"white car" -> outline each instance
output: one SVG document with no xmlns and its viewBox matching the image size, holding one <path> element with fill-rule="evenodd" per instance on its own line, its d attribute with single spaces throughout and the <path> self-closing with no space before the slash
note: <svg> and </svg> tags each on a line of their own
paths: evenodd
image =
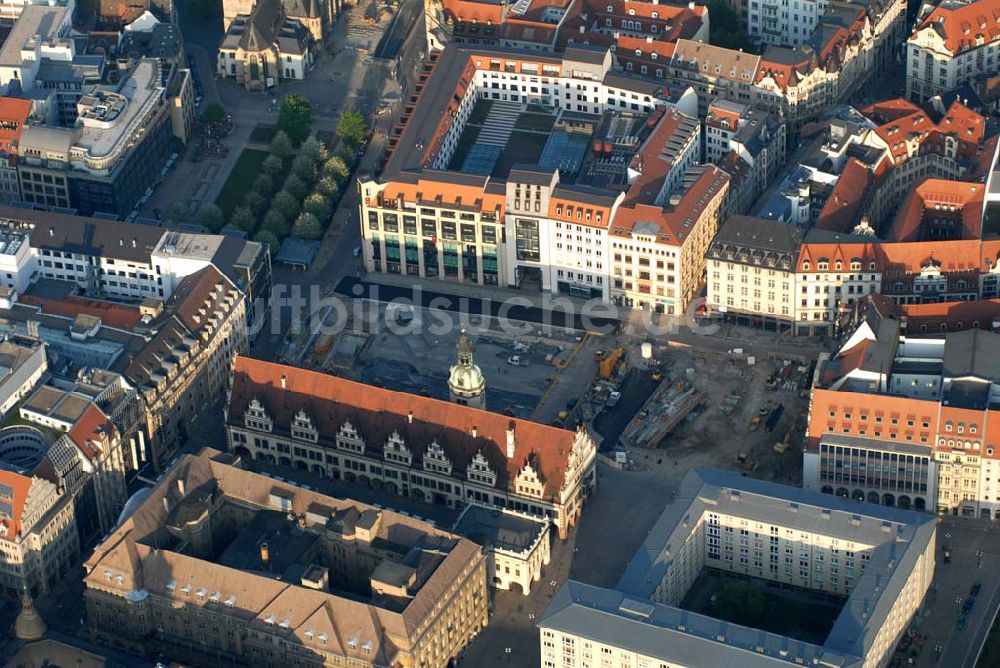
<svg viewBox="0 0 1000 668">
<path fill-rule="evenodd" d="M 523 359 L 519 355 L 514 355 L 507 358 L 507 364 L 514 366 L 527 366 L 528 364 L 527 360 Z"/>
<path fill-rule="evenodd" d="M 360 256 L 361 252 L 361 246 L 357 246 L 352 249 L 352 256 L 356 258 Z"/>
</svg>

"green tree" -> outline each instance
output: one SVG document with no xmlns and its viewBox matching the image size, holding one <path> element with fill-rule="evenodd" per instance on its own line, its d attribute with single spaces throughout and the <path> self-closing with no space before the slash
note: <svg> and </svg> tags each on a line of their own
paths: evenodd
<svg viewBox="0 0 1000 668">
<path fill-rule="evenodd" d="M 236 207 L 230 217 L 229 224 L 235 227 L 248 232 L 253 230 L 256 225 L 256 217 L 251 209 L 245 205 Z"/>
<path fill-rule="evenodd" d="M 367 135 L 368 128 L 363 116 L 359 113 L 354 111 L 345 111 L 342 115 L 337 130 L 338 136 L 348 144 L 353 149 L 361 145 Z"/>
<path fill-rule="evenodd" d="M 300 144 L 308 137 L 311 127 L 312 120 L 311 105 L 305 97 L 295 94 L 290 94 L 285 97 L 280 107 L 277 128 L 287 134 L 294 144 Z"/>
<path fill-rule="evenodd" d="M 343 183 L 349 176 L 349 169 L 347 164 L 341 156 L 335 156 L 326 160 L 323 164 L 322 170 L 323 176 L 333 178 L 339 184 Z"/>
<path fill-rule="evenodd" d="M 201 205 L 198 211 L 197 217 L 199 224 L 213 231 L 217 231 L 222 228 L 225 223 L 224 215 L 220 208 L 215 204 L 206 202 Z"/>
<path fill-rule="evenodd" d="M 309 187 L 301 178 L 294 173 L 292 173 L 287 177 L 282 189 L 290 194 L 298 201 L 302 201 L 309 193 Z"/>
<path fill-rule="evenodd" d="M 289 136 L 286 132 L 280 130 L 276 132 L 269 145 L 269 150 L 272 155 L 280 158 L 284 158 L 291 155 L 293 149 L 292 142 Z"/>
<path fill-rule="evenodd" d="M 266 230 L 271 232 L 280 238 L 287 236 L 289 232 L 290 226 L 286 217 L 277 208 L 273 207 L 265 214 L 262 220 L 261 229 Z"/>
<path fill-rule="evenodd" d="M 310 156 L 303 154 L 299 154 L 293 161 L 291 169 L 292 173 L 298 176 L 305 181 L 310 184 L 315 180 L 316 172 L 316 162 Z"/>
<path fill-rule="evenodd" d="M 272 255 L 277 252 L 280 246 L 278 238 L 275 234 L 267 230 L 263 229 L 254 236 L 254 240 L 262 244 L 269 246 Z"/>
<path fill-rule="evenodd" d="M 167 211 L 167 220 L 173 223 L 181 223 L 185 222 L 189 219 L 191 214 L 190 209 L 187 203 L 182 201 L 174 201 L 169 207 Z"/>
<path fill-rule="evenodd" d="M 711 607 L 714 616 L 742 625 L 759 628 L 767 607 L 765 595 L 759 588 L 748 582 L 737 581 L 727 583 L 716 595 Z"/>
<path fill-rule="evenodd" d="M 262 173 L 273 177 L 278 175 L 284 169 L 284 162 L 281 157 L 275 154 L 268 156 L 261 164 L 261 171 Z"/>
<path fill-rule="evenodd" d="M 252 190 L 256 191 L 266 196 L 272 192 L 274 186 L 272 177 L 265 173 L 260 173 L 255 179 L 252 186 Z"/>
<path fill-rule="evenodd" d="M 329 221 L 333 211 L 330 201 L 324 195 L 317 193 L 313 193 L 306 198 L 303 204 L 303 211 L 312 214 L 319 220 L 325 222 Z"/>
<path fill-rule="evenodd" d="M 302 212 L 297 218 L 292 228 L 291 234 L 295 237 L 303 239 L 318 239 L 322 234 L 322 226 L 319 219 L 314 215 L 307 212 Z"/>
<path fill-rule="evenodd" d="M 220 123 L 224 121 L 226 117 L 226 110 L 221 104 L 213 103 L 208 105 L 202 115 L 202 120 L 207 123 Z"/>
<path fill-rule="evenodd" d="M 288 220 L 294 219 L 300 211 L 299 200 L 284 189 L 275 195 L 272 201 L 272 208 L 278 211 Z"/>
<path fill-rule="evenodd" d="M 244 199 L 244 205 L 252 211 L 256 215 L 260 215 L 266 209 L 268 202 L 267 196 L 255 191 L 249 191 Z"/>
<path fill-rule="evenodd" d="M 309 136 L 303 143 L 300 149 L 300 154 L 309 156 L 315 164 L 321 164 L 328 156 L 328 152 L 324 143 L 314 136 Z"/>
<path fill-rule="evenodd" d="M 339 190 L 337 182 L 332 178 L 324 176 L 317 183 L 315 187 L 316 192 L 326 196 L 332 201 L 337 197 Z"/>
</svg>

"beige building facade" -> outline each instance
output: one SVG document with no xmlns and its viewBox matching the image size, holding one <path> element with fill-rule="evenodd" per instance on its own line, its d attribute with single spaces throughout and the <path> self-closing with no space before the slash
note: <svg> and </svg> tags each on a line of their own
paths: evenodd
<svg viewBox="0 0 1000 668">
<path fill-rule="evenodd" d="M 7 470 L 0 470 L 0 588 L 6 598 L 17 599 L 26 588 L 32 595 L 47 594 L 79 561 L 79 545 L 74 508 L 71 495 L 60 491 L 54 483 L 37 476 L 23 475 Z"/>
<path fill-rule="evenodd" d="M 307 666 L 443 666 L 453 659 L 487 623 L 486 559 L 479 546 L 421 521 L 348 500 L 334 498 L 236 468 L 230 456 L 208 449 L 197 455 L 184 455 L 154 488 L 149 498 L 99 547 L 85 565 L 88 624 L 92 639 L 134 651 L 164 653 L 188 662 L 267 666 L 292 665 Z"/>
</svg>

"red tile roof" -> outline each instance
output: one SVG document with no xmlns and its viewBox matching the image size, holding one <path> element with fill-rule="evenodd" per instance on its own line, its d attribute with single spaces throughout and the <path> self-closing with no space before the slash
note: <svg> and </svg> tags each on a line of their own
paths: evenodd
<svg viewBox="0 0 1000 668">
<path fill-rule="evenodd" d="M 84 298 L 68 295 L 62 298 L 41 298 L 35 295 L 26 294 L 19 297 L 19 301 L 27 305 L 39 306 L 44 314 L 73 318 L 80 314 L 88 315 L 99 318 L 104 326 L 126 330 L 131 330 L 140 319 L 141 315 L 138 308 L 105 301 Z"/>
<path fill-rule="evenodd" d="M 979 0 L 962 6 L 952 7 L 938 7 L 928 15 L 915 32 L 914 36 L 922 30 L 934 30 L 942 39 L 945 47 L 953 56 L 981 45 L 980 40 L 984 43 L 991 43 L 1000 39 L 1000 0 Z"/>
<path fill-rule="evenodd" d="M 799 270 L 814 273 L 847 273 L 856 272 L 867 273 L 880 270 L 880 258 L 878 242 L 874 239 L 870 242 L 847 242 L 803 243 L 800 249 Z M 851 263 L 861 263 L 861 270 L 851 270 Z M 827 269 L 821 270 L 818 265 L 822 262 L 827 262 Z M 877 264 L 874 270 L 869 267 L 873 261 Z M 841 268 L 836 268 L 839 261 Z"/>
<path fill-rule="evenodd" d="M 23 528 L 21 522 L 25 503 L 32 484 L 32 478 L 11 471 L 0 469 L 0 484 L 8 487 L 11 493 L 11 498 L 0 497 L 0 502 L 8 504 L 11 509 L 11 516 L 0 519 L 0 523 L 8 529 L 6 539 L 13 540 L 19 535 Z M 0 542 L 6 537 L 0 536 Z"/>
<path fill-rule="evenodd" d="M 74 442 L 87 459 L 93 461 L 104 449 L 108 440 L 114 438 L 115 428 L 109 419 L 99 407 L 91 403 L 73 426 L 68 433 L 69 438 Z"/>
<path fill-rule="evenodd" d="M 652 223 L 659 226 L 658 242 L 679 246 L 692 236 L 706 207 L 718 197 L 724 197 L 729 180 L 729 174 L 715 166 L 709 166 L 683 194 L 679 203 L 674 206 L 661 207 L 644 203 L 636 203 L 618 208 L 610 230 L 610 235 L 626 237 L 631 235 L 636 225 L 643 223 Z"/>
<path fill-rule="evenodd" d="M 866 191 L 874 182 L 874 174 L 866 165 L 855 158 L 850 157 L 845 165 L 840 176 L 815 223 L 818 228 L 846 233 L 852 231 L 859 221 L 859 213 Z"/>
<path fill-rule="evenodd" d="M 229 403 L 229 420 L 238 422 L 253 399 L 260 401 L 277 427 L 288 428 L 300 410 L 305 411 L 321 435 L 335 435 L 345 422 L 350 422 L 365 440 L 367 448 L 380 451 L 392 432 L 399 432 L 410 448 L 425 448 L 435 439 L 442 447 L 457 471 L 462 471 L 478 452 L 482 453 L 498 476 L 498 485 L 513 490 L 517 475 L 530 461 L 543 480 L 545 498 L 557 497 L 563 485 L 566 468 L 576 436 L 574 432 L 453 403 L 366 385 L 342 378 L 241 356 L 234 359 L 232 391 Z M 513 458 L 506 457 L 507 429 L 514 427 L 515 447 Z M 421 451 L 414 450 L 414 465 L 420 462 Z"/>
<path fill-rule="evenodd" d="M 946 331 L 955 331 L 973 327 L 973 323 L 978 323 L 978 327 L 984 329 L 992 329 L 992 323 L 1000 318 L 1000 298 L 989 300 L 959 301 L 921 304 L 904 304 L 899 307 L 906 318 L 905 325 L 905 332 L 910 333 Z"/>
<path fill-rule="evenodd" d="M 959 234 L 950 238 L 975 239 L 980 238 L 981 217 L 985 187 L 981 184 L 939 179 L 926 179 L 910 192 L 886 236 L 886 240 L 892 242 L 920 241 L 935 238 L 929 226 L 935 222 L 952 221 Z"/>
<path fill-rule="evenodd" d="M 873 104 L 863 110 L 864 114 L 881 125 L 874 131 L 889 146 L 894 163 L 898 164 L 919 153 L 931 152 L 944 155 L 952 152 L 947 140 L 956 142 L 955 155 L 961 159 L 972 158 L 978 152 L 985 130 L 985 118 L 956 101 L 936 124 L 925 111 L 904 100 L 891 100 Z"/>
<path fill-rule="evenodd" d="M 31 101 L 8 97 L 0 97 L 0 153 L 16 155 L 23 127 L 31 111 L 32 105 Z"/>
<path fill-rule="evenodd" d="M 501 23 L 507 5 L 499 3 L 487 2 L 479 2 L 472 0 L 441 0 L 444 13 L 454 21 L 475 22 L 483 24 L 490 24 L 497 25 Z"/>
</svg>

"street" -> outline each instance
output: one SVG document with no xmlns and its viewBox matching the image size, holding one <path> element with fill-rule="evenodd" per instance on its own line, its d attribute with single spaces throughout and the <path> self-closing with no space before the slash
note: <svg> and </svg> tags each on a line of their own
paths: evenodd
<svg viewBox="0 0 1000 668">
<path fill-rule="evenodd" d="M 950 668 L 973 668 L 1000 603 L 1000 580 L 995 576 L 1000 568 L 1000 527 L 992 521 L 948 516 L 938 525 L 936 563 L 932 588 L 923 607 L 923 612 L 915 625 L 918 633 L 927 637 L 921 640 L 922 647 L 913 665 L 919 668 L 945 667 Z M 983 588 L 975 598 L 972 610 L 965 614 L 966 622 L 964 630 L 956 628 L 963 604 L 970 595 L 970 590 L 976 582 Z M 944 563 L 943 549 L 946 545 L 952 550 L 951 563 Z"/>
</svg>

